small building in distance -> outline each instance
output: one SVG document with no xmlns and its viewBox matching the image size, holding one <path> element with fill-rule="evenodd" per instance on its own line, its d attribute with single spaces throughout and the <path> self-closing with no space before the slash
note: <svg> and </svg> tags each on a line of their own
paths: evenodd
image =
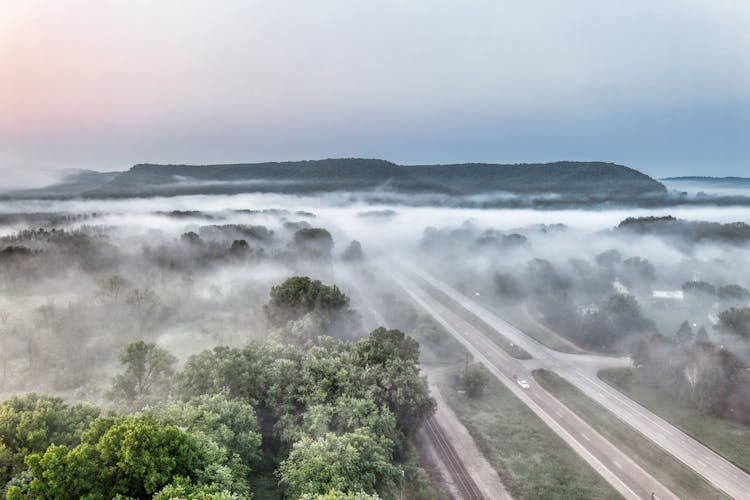
<svg viewBox="0 0 750 500">
<path fill-rule="evenodd" d="M 657 305 L 676 307 L 684 305 L 684 292 L 681 290 L 652 290 L 652 302 Z"/>
</svg>

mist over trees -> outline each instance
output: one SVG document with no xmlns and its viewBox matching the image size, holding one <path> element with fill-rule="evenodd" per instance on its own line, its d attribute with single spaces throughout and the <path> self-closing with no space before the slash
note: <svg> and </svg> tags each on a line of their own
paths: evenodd
<svg viewBox="0 0 750 500">
<path fill-rule="evenodd" d="M 107 498 L 118 494 L 133 498 L 249 498 L 255 476 L 273 477 L 290 499 L 311 495 L 393 495 L 403 478 L 399 463 L 411 459 L 411 437 L 436 408 L 419 369 L 419 345 L 400 331 L 378 328 L 368 335 L 343 331 L 348 325 L 358 329 L 358 316 L 349 306 L 350 300 L 339 288 L 305 276 L 294 276 L 271 288 L 268 301 L 263 308 L 270 329 L 292 329 L 295 323 L 314 314 L 320 320 L 303 341 L 285 336 L 285 343 L 252 341 L 241 347 L 218 346 L 189 357 L 181 369 L 174 368 L 178 358 L 157 343 L 139 340 L 126 345 L 118 357 L 121 372 L 112 378 L 107 396 L 119 413 L 102 416 L 95 405 L 68 405 L 60 398 L 34 394 L 10 398 L 0 404 L 0 478 L 6 498 Z M 123 299 L 131 288 L 129 280 L 115 274 L 99 282 L 106 304 Z"/>
<path fill-rule="evenodd" d="M 667 397 L 711 415 L 742 422 L 750 422 L 750 408 L 745 402 L 750 391 L 750 380 L 744 367 L 750 362 L 750 296 L 746 287 L 750 278 L 738 262 L 746 262 L 747 243 L 743 235 L 744 225 L 694 222 L 668 217 L 643 217 L 624 220 L 612 229 L 585 234 L 565 226 L 532 226 L 503 230 L 487 229 L 468 222 L 458 227 L 426 228 L 419 247 L 433 265 L 451 269 L 447 279 L 466 294 L 480 296 L 483 303 L 528 312 L 529 320 L 541 323 L 582 349 L 632 357 L 635 377 L 643 384 L 660 388 Z M 496 244 L 512 237 L 523 244 L 518 248 Z"/>
<path fill-rule="evenodd" d="M 637 220 L 594 231 L 560 222 L 492 227 L 492 217 L 447 224 L 408 210 L 365 216 L 359 207 L 318 214 L 292 209 L 157 210 L 155 206 L 136 214 L 92 211 L 85 216 L 10 218 L 0 237 L 0 386 L 6 399 L 0 405 L 0 487 L 7 498 L 55 498 L 61 495 L 104 497 L 115 491 L 134 498 L 241 498 L 285 495 L 291 498 L 391 498 L 406 484 L 416 499 L 424 471 L 416 467 L 412 436 L 434 409 L 418 360 L 442 358 L 464 367 L 466 351 L 448 332 L 401 296 L 383 273 L 392 257 L 413 261 L 487 307 L 497 307 L 505 316 L 550 330 L 576 348 L 633 359 L 632 378 L 709 415 L 750 423 L 748 365 L 750 361 L 750 259 L 739 226 L 677 224 L 662 232 L 658 228 L 665 221 Z M 489 383 L 483 370 L 471 365 L 456 385 L 480 401 Z M 362 294 L 369 295 L 375 311 L 362 308 Z"/>
</svg>

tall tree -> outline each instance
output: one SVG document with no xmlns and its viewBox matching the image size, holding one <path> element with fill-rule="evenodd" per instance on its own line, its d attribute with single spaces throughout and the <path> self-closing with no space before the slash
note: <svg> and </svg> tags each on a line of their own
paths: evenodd
<svg viewBox="0 0 750 500">
<path fill-rule="evenodd" d="M 724 311 L 719 314 L 719 326 L 724 330 L 744 338 L 750 337 L 750 308 L 731 308 Z"/>
<path fill-rule="evenodd" d="M 400 470 L 391 464 L 391 451 L 366 432 L 360 430 L 340 435 L 329 433 L 317 439 L 305 437 L 295 444 L 288 458 L 283 461 L 276 472 L 289 497 L 298 498 L 304 495 L 318 495 L 327 493 L 332 490 L 350 493 L 362 491 L 369 494 L 395 486 L 400 476 Z"/>
<path fill-rule="evenodd" d="M 177 361 L 174 355 L 154 343 L 147 343 L 142 340 L 126 345 L 119 358 L 120 363 L 125 367 L 125 372 L 114 377 L 110 397 L 127 405 L 144 405 L 149 396 L 163 395 L 167 390 L 174 372 L 173 366 Z"/>
</svg>

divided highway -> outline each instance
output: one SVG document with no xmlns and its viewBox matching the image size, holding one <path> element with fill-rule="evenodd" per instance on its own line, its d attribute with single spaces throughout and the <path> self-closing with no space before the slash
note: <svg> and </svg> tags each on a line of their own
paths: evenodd
<svg viewBox="0 0 750 500">
<path fill-rule="evenodd" d="M 438 301 L 407 277 L 390 276 L 410 297 L 462 343 L 466 349 L 505 385 L 611 484 L 626 499 L 647 499 L 654 498 L 664 500 L 678 498 L 660 483 L 549 393 L 533 382 L 528 390 L 521 389 L 512 377 L 516 376 L 532 380 L 531 370 L 509 355 L 480 331 L 449 308 Z"/>
<path fill-rule="evenodd" d="M 611 450 L 602 456 L 596 454 L 596 450 L 605 450 L 612 445 L 599 436 L 595 447 L 592 443 L 591 430 L 582 440 L 581 422 L 576 422 L 572 429 L 567 429 L 577 417 L 564 414 L 564 419 L 555 412 L 554 405 L 562 405 L 549 394 L 541 395 L 541 388 L 534 386 L 531 391 L 525 392 L 513 384 L 511 369 L 525 375 L 535 368 L 543 368 L 556 372 L 583 392 L 703 477 L 716 488 L 736 499 L 750 499 L 750 476 L 741 469 L 599 379 L 596 374 L 602 368 L 628 365 L 627 359 L 590 355 L 561 353 L 547 348 L 447 284 L 415 266 L 399 261 L 400 274 L 392 277 L 414 300 L 431 313 L 479 359 L 487 365 L 495 368 L 498 376 L 518 394 L 540 397 L 544 404 L 532 401 L 543 408 L 552 408 L 553 421 L 569 433 L 586 451 L 581 455 L 594 465 L 586 455 L 597 457 L 599 471 L 607 470 L 606 478 L 617 488 L 611 477 L 615 476 L 638 498 L 649 498 L 651 489 L 656 492 L 656 498 L 667 498 L 673 495 L 636 465 L 617 451 L 618 455 L 610 455 Z M 477 317 L 508 339 L 527 351 L 534 358 L 526 362 L 513 359 L 450 309 L 457 304 Z M 446 306 L 422 288 L 417 281 L 408 278 L 410 272 L 457 303 Z M 621 486 L 617 489 L 628 496 Z M 581 453 L 581 446 L 573 446 Z"/>
</svg>

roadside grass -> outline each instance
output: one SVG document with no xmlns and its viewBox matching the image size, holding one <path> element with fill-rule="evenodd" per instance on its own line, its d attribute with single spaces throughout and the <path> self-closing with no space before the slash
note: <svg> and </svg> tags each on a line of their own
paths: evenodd
<svg viewBox="0 0 750 500">
<path fill-rule="evenodd" d="M 508 491 L 516 499 L 611 499 L 622 497 L 610 485 L 508 389 L 493 377 L 480 398 L 472 399 L 459 392 L 456 379 L 457 371 L 436 375 L 435 380 L 442 395 L 467 429 L 482 452 L 497 471 Z"/>
<path fill-rule="evenodd" d="M 445 303 L 453 304 L 452 311 L 458 315 L 464 320 L 479 330 L 511 356 L 517 359 L 525 360 L 533 358 L 528 352 L 509 340 L 479 318 L 468 311 L 462 306 L 450 297 L 430 284 L 420 278 L 415 277 L 429 294 Z"/>
<path fill-rule="evenodd" d="M 584 420 L 609 441 L 680 498 L 699 498 L 703 500 L 723 498 L 728 498 L 714 488 L 696 473 L 626 424 L 565 380 L 553 372 L 545 370 L 537 370 L 532 373 L 536 381 Z"/>
<path fill-rule="evenodd" d="M 600 371 L 598 377 L 664 419 L 717 453 L 746 471 L 750 471 L 750 426 L 705 414 L 695 409 L 685 406 L 661 389 L 650 386 L 639 380 L 629 368 L 619 368 Z"/>
<path fill-rule="evenodd" d="M 544 345 L 549 348 L 558 351 L 568 353 L 576 353 L 580 352 L 569 345 L 561 341 L 557 336 L 552 334 L 540 327 L 529 319 L 524 313 L 521 304 L 506 304 L 498 303 L 485 299 L 480 299 L 480 302 L 486 307 L 494 311 L 503 319 L 513 326 Z"/>
</svg>

